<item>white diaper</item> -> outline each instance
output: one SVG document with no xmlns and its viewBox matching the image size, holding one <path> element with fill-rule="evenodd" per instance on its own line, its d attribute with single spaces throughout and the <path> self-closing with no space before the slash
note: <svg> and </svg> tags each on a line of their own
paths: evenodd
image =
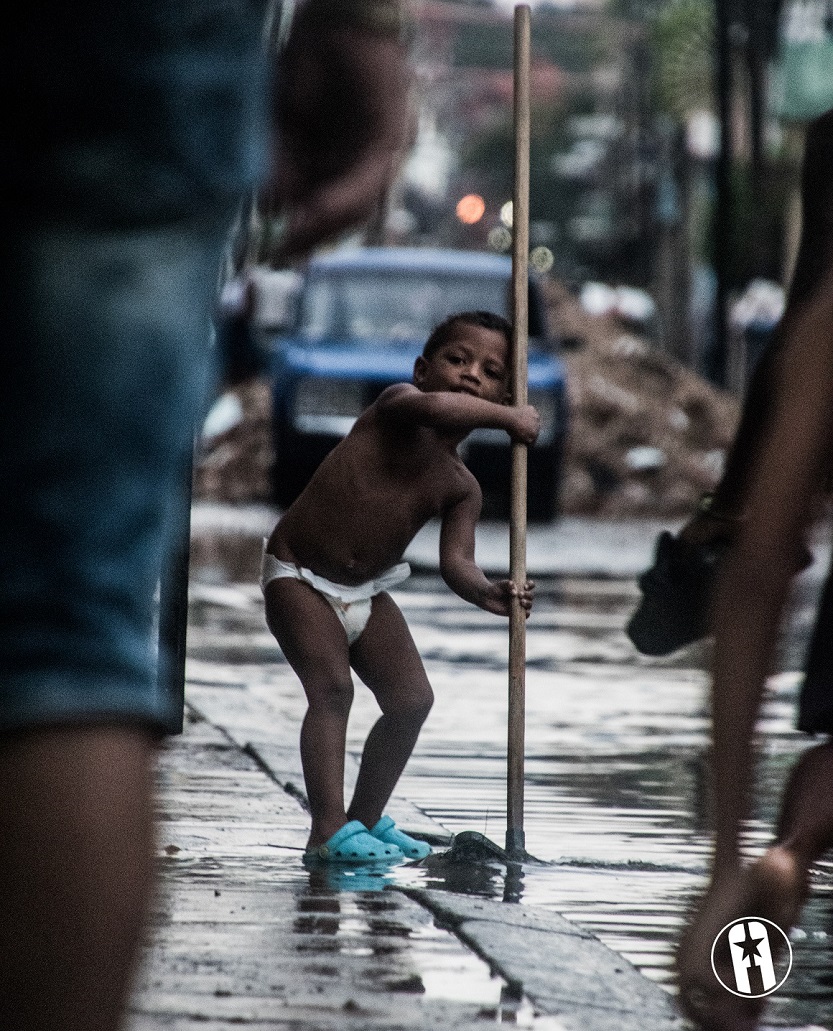
<svg viewBox="0 0 833 1031">
<path fill-rule="evenodd" d="M 370 617 L 372 597 L 393 587 L 407 579 L 411 571 L 408 563 L 403 562 L 387 570 L 378 577 L 366 583 L 354 586 L 336 584 L 306 568 L 282 561 L 266 551 L 267 540 L 264 538 L 260 583 L 262 591 L 273 580 L 279 578 L 291 578 L 306 582 L 327 600 L 341 622 L 347 636 L 348 644 L 352 645 L 362 633 Z"/>
</svg>

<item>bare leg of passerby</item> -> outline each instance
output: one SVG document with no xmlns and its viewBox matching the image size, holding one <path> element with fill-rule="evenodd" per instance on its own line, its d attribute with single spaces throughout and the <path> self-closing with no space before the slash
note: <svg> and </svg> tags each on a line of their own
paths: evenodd
<svg viewBox="0 0 833 1031">
<path fill-rule="evenodd" d="M 712 735 L 714 748 L 715 846 L 711 883 L 682 935 L 677 954 L 680 1005 L 697 1026 L 712 1031 L 749 1031 L 756 1027 L 766 1000 L 743 999 L 726 991 L 715 979 L 710 960 L 712 943 L 725 924 L 742 916 L 764 916 L 786 929 L 796 920 L 806 893 L 808 867 L 826 845 L 831 826 L 830 785 L 833 766 L 828 749 L 814 749 L 799 763 L 784 796 L 777 844 L 756 862 L 744 868 L 739 846 L 741 827 L 748 814 L 754 774 L 753 734 L 791 578 L 801 562 L 802 540 L 827 471 L 833 432 L 833 228 L 831 194 L 825 178 L 833 160 L 833 114 L 816 122 L 808 135 L 804 189 L 805 212 L 815 210 L 818 218 L 806 220 L 799 261 L 780 333 L 784 334 L 771 378 L 772 404 L 745 485 L 745 518 L 739 524 L 721 572 L 715 599 L 715 649 L 712 694 Z"/>
<path fill-rule="evenodd" d="M 678 957 L 680 973 L 680 1000 L 685 1012 L 702 1027 L 722 1031 L 742 1031 L 756 1027 L 766 1000 L 744 999 L 726 992 L 718 983 L 709 969 L 712 943 L 722 928 L 733 920 L 753 916 L 769 919 L 787 933 L 796 924 L 808 893 L 808 880 L 811 867 L 833 844 L 833 743 L 826 743 L 808 750 L 794 768 L 784 792 L 776 842 L 757 860 L 742 870 L 729 867 L 714 879 L 706 896 L 701 902 L 697 918 L 689 927 L 681 942 Z"/>
<path fill-rule="evenodd" d="M 679 978 L 678 997 L 681 1009 L 702 1031 L 755 1031 L 767 1002 L 766 997 L 746 998 L 728 992 L 717 979 L 711 965 L 712 946 L 722 929 L 735 920 L 752 917 L 763 918 L 776 924 L 788 932 L 797 919 L 806 896 L 806 870 L 802 869 L 795 855 L 776 844 L 747 869 L 724 872 L 723 877 L 714 877 L 707 893 L 699 902 L 695 919 L 686 928 L 678 947 L 677 960 Z M 731 974 L 727 971 L 721 975 L 724 982 L 731 983 Z M 777 942 L 772 940 L 773 958 L 777 955 Z"/>
<path fill-rule="evenodd" d="M 700 1027 L 712 1031 L 751 1031 L 756 1028 L 767 1002 L 766 998 L 743 998 L 726 991 L 711 971 L 712 945 L 721 930 L 732 921 L 753 916 L 770 920 L 788 933 L 797 922 L 808 893 L 808 879 L 811 866 L 833 843 L 833 745 L 825 744 L 809 750 L 794 768 L 783 797 L 777 840 L 760 858 L 744 868 L 727 855 L 716 869 L 709 888 L 699 905 L 697 913 L 682 937 L 677 954 L 680 1008 Z M 777 940 L 771 940 L 774 955 L 777 949 Z M 728 971 L 723 981 L 731 980 Z"/>
<path fill-rule="evenodd" d="M 777 839 L 779 847 L 788 850 L 806 870 L 833 845 L 833 741 L 829 741 L 806 751 L 794 768 L 783 794 Z"/>
<path fill-rule="evenodd" d="M 0 738 L 0 952 L 0 1025 L 4 1031 L 116 1031 L 121 1025 L 149 890 L 152 859 L 152 780 L 153 740 L 143 729 L 110 727 L 55 728 L 25 732 Z"/>
<path fill-rule="evenodd" d="M 710 946 L 723 925 L 740 915 L 766 916 L 784 925 L 795 919 L 803 892 L 812 835 L 805 832 L 810 816 L 825 822 L 829 784 L 822 772 L 830 768 L 820 752 L 821 779 L 809 776 L 810 765 L 802 767 L 785 799 L 782 840 L 763 860 L 744 870 L 739 843 L 754 787 L 754 730 L 766 680 L 771 670 L 778 630 L 804 534 L 829 462 L 833 423 L 833 271 L 818 284 L 817 290 L 789 312 L 787 343 L 774 397 L 774 414 L 751 473 L 745 517 L 720 575 L 715 604 L 715 648 L 712 693 L 712 725 L 715 810 L 715 849 L 711 883 L 681 941 L 677 959 L 682 1007 L 703 1028 L 739 1031 L 756 1026 L 761 1003 L 739 999 L 721 988 L 710 969 Z M 800 843 L 805 852 L 800 861 L 792 843 Z M 814 800 L 809 791 L 822 791 Z"/>
</svg>

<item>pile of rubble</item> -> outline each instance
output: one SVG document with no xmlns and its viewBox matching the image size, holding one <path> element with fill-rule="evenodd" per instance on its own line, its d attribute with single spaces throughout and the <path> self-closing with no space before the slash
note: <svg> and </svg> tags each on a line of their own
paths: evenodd
<svg viewBox="0 0 833 1031">
<path fill-rule="evenodd" d="M 735 396 L 722 392 L 629 329 L 617 317 L 589 315 L 567 290 L 552 280 L 546 286 L 552 324 L 567 345 L 562 353 L 568 369 L 570 420 L 561 503 L 562 511 L 568 514 L 594 514 L 610 517 L 637 516 L 671 517 L 689 513 L 703 492 L 712 488 L 720 476 L 739 416 L 739 404 Z"/>
<path fill-rule="evenodd" d="M 552 280 L 546 290 L 554 327 L 566 344 L 563 354 L 568 370 L 570 421 L 560 508 L 566 514 L 593 514 L 611 518 L 629 516 L 673 517 L 689 513 L 702 493 L 711 488 L 719 477 L 740 414 L 737 399 L 716 389 L 627 328 L 615 317 L 589 315 L 568 291 Z M 267 382 L 253 379 L 227 393 L 212 413 L 201 442 L 195 469 L 194 497 L 236 503 L 270 501 L 273 454 L 270 426 L 270 392 Z"/>
<path fill-rule="evenodd" d="M 271 391 L 267 380 L 250 379 L 233 388 L 221 397 L 209 414 L 198 447 L 194 472 L 193 496 L 197 499 L 233 503 L 266 502 L 271 501 L 271 480 L 274 452 L 271 428 Z"/>
</svg>

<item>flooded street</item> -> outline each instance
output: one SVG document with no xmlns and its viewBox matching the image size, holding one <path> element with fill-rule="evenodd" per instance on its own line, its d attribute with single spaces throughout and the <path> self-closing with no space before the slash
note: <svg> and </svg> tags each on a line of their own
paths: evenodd
<svg viewBox="0 0 833 1031">
<path fill-rule="evenodd" d="M 396 884 L 448 890 L 550 909 L 580 924 L 635 964 L 642 973 L 673 991 L 672 948 L 686 911 L 704 883 L 709 841 L 707 648 L 697 645 L 667 660 L 648 660 L 637 655 L 622 629 L 639 595 L 633 580 L 552 576 L 538 582 L 536 606 L 527 633 L 526 849 L 540 862 L 517 867 L 444 863 L 436 856 L 420 866 L 395 869 L 388 877 Z M 408 621 L 434 687 L 436 702 L 397 792 L 454 833 L 473 829 L 504 845 L 508 634 L 505 622 L 460 601 L 433 575 L 416 575 L 393 593 Z M 198 672 L 222 665 L 229 677 L 260 679 L 278 709 L 299 722 L 304 710 L 300 690 L 263 623 L 258 588 L 241 573 L 251 558 L 231 563 L 231 581 L 219 585 L 217 568 L 193 567 L 189 660 Z M 812 898 L 793 937 L 794 967 L 787 984 L 773 998 L 766 1017 L 771 1026 L 833 1026 L 833 864 L 828 862 L 819 869 Z M 751 852 L 768 842 L 781 785 L 796 756 L 811 742 L 793 730 L 794 702 L 811 613 L 808 596 L 798 600 L 777 676 L 772 681 L 762 721 L 764 740 L 759 806 L 749 839 Z M 356 754 L 379 711 L 368 691 L 358 689 L 351 719 L 348 746 Z M 286 876 L 306 876 L 296 860 Z"/>
</svg>

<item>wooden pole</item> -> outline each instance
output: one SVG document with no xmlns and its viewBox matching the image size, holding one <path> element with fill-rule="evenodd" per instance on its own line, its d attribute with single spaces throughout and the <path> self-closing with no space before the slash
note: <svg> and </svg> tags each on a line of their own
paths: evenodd
<svg viewBox="0 0 833 1031">
<path fill-rule="evenodd" d="M 530 132 L 529 87 L 530 53 L 530 5 L 521 3 L 514 10 L 514 121 L 515 173 L 513 205 L 512 292 L 513 336 L 512 361 L 512 397 L 514 405 L 525 405 L 527 401 L 529 204 L 529 154 Z M 525 612 L 517 599 L 512 604 L 510 619 L 506 850 L 510 858 L 521 858 L 525 855 L 524 816 L 525 662 L 526 656 Z M 518 585 L 526 581 L 527 469 L 527 450 L 524 444 L 512 443 L 510 530 L 510 578 Z"/>
</svg>

